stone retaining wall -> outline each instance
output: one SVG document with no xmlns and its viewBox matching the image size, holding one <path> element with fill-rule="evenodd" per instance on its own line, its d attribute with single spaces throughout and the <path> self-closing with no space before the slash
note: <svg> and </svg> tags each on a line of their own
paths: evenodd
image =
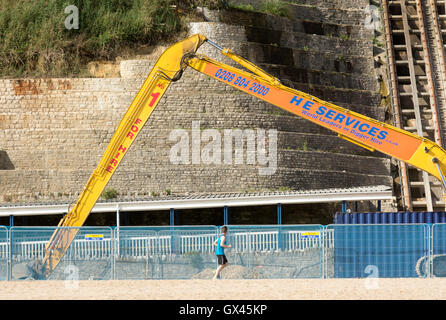
<svg viewBox="0 0 446 320">
<path fill-rule="evenodd" d="M 182 79 L 171 86 L 108 185 L 122 194 L 136 193 L 149 195 L 169 190 L 174 194 L 257 191 L 283 188 L 306 189 L 361 186 L 382 184 L 392 186 L 390 160 L 382 155 L 370 152 L 339 139 L 331 132 L 191 70 L 187 70 Z M 16 79 L 0 79 L 0 202 L 29 202 L 45 199 L 74 201 L 72 197 L 80 192 L 99 161 L 122 116 L 138 91 L 154 62 L 153 58 L 122 61 L 120 67 L 121 78 Z M 302 5 L 292 4 L 293 19 L 250 12 L 219 12 L 205 11 L 206 22 L 194 22 L 190 24 L 190 34 L 199 32 L 216 42 L 228 47 L 276 75 L 287 85 L 379 120 L 385 120 L 385 108 L 380 105 L 382 99 L 374 69 L 372 33 L 363 27 L 364 11 L 362 7 L 368 1 L 338 1 L 339 9 L 325 1 L 306 1 Z M 175 142 L 168 139 L 173 130 L 182 129 L 189 133 L 195 120 L 200 122 L 200 130 L 215 129 L 220 133 L 227 129 L 277 130 L 277 167 L 273 174 L 268 176 L 259 175 L 260 163 L 231 165 L 223 164 L 173 164 L 169 156 Z M 208 45 L 203 45 L 199 52 L 234 65 Z"/>
</svg>

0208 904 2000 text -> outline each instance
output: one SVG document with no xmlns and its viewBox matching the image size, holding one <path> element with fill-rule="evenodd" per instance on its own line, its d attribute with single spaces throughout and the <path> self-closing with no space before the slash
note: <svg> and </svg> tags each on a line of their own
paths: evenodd
<svg viewBox="0 0 446 320">
<path fill-rule="evenodd" d="M 218 79 L 220 79 L 234 85 L 234 86 L 239 87 L 246 89 L 251 92 L 262 96 L 266 96 L 269 92 L 270 89 L 266 86 L 241 76 L 237 76 L 237 74 L 228 71 L 223 69 L 218 69 L 214 76 Z"/>
</svg>

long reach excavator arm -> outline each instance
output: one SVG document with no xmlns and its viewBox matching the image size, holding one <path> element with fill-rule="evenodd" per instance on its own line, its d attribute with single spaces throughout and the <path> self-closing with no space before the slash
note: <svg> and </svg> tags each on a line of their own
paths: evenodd
<svg viewBox="0 0 446 320">
<path fill-rule="evenodd" d="M 105 187 L 138 134 L 154 110 L 171 83 L 178 80 L 187 67 L 191 68 L 233 87 L 337 133 L 339 137 L 372 151 L 379 151 L 427 172 L 439 179 L 446 189 L 446 183 L 444 173 L 446 169 L 446 151 L 437 144 L 427 139 L 390 125 L 340 107 L 312 96 L 285 86 L 276 78 L 245 59 L 209 40 L 204 35 L 197 34 L 168 47 L 159 58 L 123 117 L 96 169 L 92 174 L 77 201 L 60 222 L 45 248 L 45 253 L 39 273 L 46 279 L 64 256 L 79 229 L 84 223 Z M 246 71 L 218 62 L 206 56 L 197 54 L 197 50 L 205 42 L 211 44 L 223 54 L 241 65 Z"/>
</svg>

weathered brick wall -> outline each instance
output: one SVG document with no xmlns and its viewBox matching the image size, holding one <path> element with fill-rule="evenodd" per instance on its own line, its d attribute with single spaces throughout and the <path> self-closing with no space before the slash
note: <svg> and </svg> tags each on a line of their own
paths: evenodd
<svg viewBox="0 0 446 320">
<path fill-rule="evenodd" d="M 337 138 L 332 132 L 306 121 L 189 69 L 180 80 L 171 86 L 126 156 L 108 186 L 127 196 L 161 194 L 167 190 L 179 194 L 201 192 L 237 192 L 280 189 L 305 189 L 392 184 L 389 160 Z M 133 99 L 154 61 L 141 59 L 121 62 L 121 78 L 43 79 L 0 79 L 0 201 L 33 201 L 38 199 L 73 200 L 82 189 L 101 157 L 122 116 Z M 321 0 L 321 7 L 314 7 L 315 0 L 295 8 L 295 20 L 252 13 L 206 12 L 208 22 L 190 23 L 190 33 L 203 33 L 209 38 L 231 49 L 275 74 L 287 85 L 383 121 L 384 109 L 379 107 L 381 98 L 374 70 L 373 45 L 369 31 L 363 27 L 363 10 L 350 1 L 337 11 Z M 275 129 L 278 133 L 277 169 L 273 175 L 265 176 L 259 175 L 260 164 L 198 164 L 178 165 L 171 162 L 169 156 L 175 142 L 169 141 L 169 134 L 176 129 L 184 129 L 190 136 L 193 121 L 200 121 L 200 130 L 215 129 L 222 133 L 224 129 Z M 205 44 L 199 51 L 226 63 L 234 64 Z M 319 25 L 304 24 L 300 17 L 323 24 Z"/>
</svg>

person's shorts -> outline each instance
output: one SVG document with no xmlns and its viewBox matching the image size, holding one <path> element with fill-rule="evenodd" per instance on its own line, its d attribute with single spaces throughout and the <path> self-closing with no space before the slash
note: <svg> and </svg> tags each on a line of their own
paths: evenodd
<svg viewBox="0 0 446 320">
<path fill-rule="evenodd" d="M 225 255 L 217 255 L 217 260 L 219 265 L 223 265 L 227 263 L 228 261 Z"/>
</svg>

